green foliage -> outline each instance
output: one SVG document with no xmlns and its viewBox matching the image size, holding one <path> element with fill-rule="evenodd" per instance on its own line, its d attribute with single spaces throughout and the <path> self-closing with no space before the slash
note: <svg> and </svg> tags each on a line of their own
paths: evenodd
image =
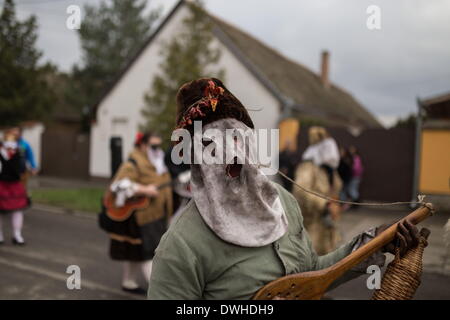
<svg viewBox="0 0 450 320">
<path fill-rule="evenodd" d="M 52 89 L 53 93 L 52 103 L 55 107 L 49 115 L 46 120 L 56 122 L 63 120 L 76 121 L 80 121 L 80 115 L 78 107 L 71 104 L 68 96 L 74 92 L 71 89 L 73 81 L 70 74 L 59 71 L 57 67 L 49 63 L 48 63 L 41 68 L 46 82 Z"/>
<path fill-rule="evenodd" d="M 323 119 L 316 117 L 305 115 L 305 114 L 298 111 L 293 110 L 291 116 L 294 118 L 298 119 L 302 127 L 321 126 L 328 126 L 329 124 L 328 122 Z"/>
<path fill-rule="evenodd" d="M 175 127 L 176 111 L 176 94 L 181 85 L 191 80 L 203 77 L 213 77 L 224 78 L 224 70 L 214 71 L 208 68 L 220 59 L 220 51 L 215 48 L 211 48 L 211 42 L 213 38 L 212 29 L 212 24 L 208 16 L 204 11 L 200 2 L 194 4 L 188 3 L 191 13 L 183 22 L 184 26 L 183 30 L 168 43 L 164 44 L 161 53 L 164 59 L 160 66 L 160 73 L 154 79 L 149 91 L 145 96 L 145 106 L 142 112 L 146 122 L 142 125 L 141 130 L 150 129 L 159 133 L 163 137 L 164 143 L 167 146 L 170 140 L 171 133 Z"/>
<path fill-rule="evenodd" d="M 404 118 L 399 119 L 393 127 L 394 128 L 415 128 L 416 124 L 416 120 L 417 118 L 416 114 L 413 113 Z"/>
<path fill-rule="evenodd" d="M 313 118 L 304 116 L 300 116 L 299 118 L 301 125 L 305 127 L 318 126 L 327 126 L 327 122 L 317 118 Z"/>
<path fill-rule="evenodd" d="M 81 111 L 87 107 L 92 107 L 119 73 L 137 53 L 145 43 L 151 33 L 154 23 L 159 15 L 159 10 L 153 10 L 147 15 L 143 15 L 147 4 L 147 0 L 113 0 L 111 1 L 102 1 L 99 6 L 85 5 L 84 10 L 85 14 L 79 32 L 82 49 L 82 65 L 75 65 L 72 71 L 72 80 L 71 87 L 67 95 L 72 104 L 77 105 Z"/>
<path fill-rule="evenodd" d="M 52 93 L 44 76 L 48 70 L 45 66 L 42 68 L 38 66 L 38 61 L 41 56 L 41 52 L 36 49 L 35 45 L 37 38 L 37 21 L 35 16 L 32 16 L 22 22 L 17 20 L 14 3 L 13 0 L 5 0 L 2 12 L 0 16 L 0 125 L 5 126 L 16 125 L 23 121 L 32 120 L 42 120 L 48 112 L 51 106 Z"/>
<path fill-rule="evenodd" d="M 87 212 L 98 213 L 100 210 L 100 204 L 99 200 L 103 196 L 104 190 L 103 188 L 67 188 L 65 189 L 62 188 L 58 189 L 39 189 L 33 190 L 31 194 L 33 202 L 54 206 L 72 210 L 77 210 Z"/>
</svg>

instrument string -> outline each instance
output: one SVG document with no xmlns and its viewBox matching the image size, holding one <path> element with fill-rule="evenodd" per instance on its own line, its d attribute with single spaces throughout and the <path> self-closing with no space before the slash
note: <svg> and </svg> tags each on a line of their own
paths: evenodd
<svg viewBox="0 0 450 320">
<path fill-rule="evenodd" d="M 409 205 L 418 205 L 428 207 L 431 211 L 432 209 L 425 201 L 425 195 L 418 195 L 418 201 L 402 202 L 392 202 L 388 203 L 384 202 L 357 202 L 341 200 L 335 199 L 323 194 L 309 189 L 295 182 L 295 181 L 279 170 L 276 170 L 278 174 L 304 192 L 315 196 L 331 202 L 343 204 L 362 206 L 386 206 Z M 270 169 L 270 166 L 266 166 L 260 164 L 259 167 L 264 167 Z"/>
</svg>

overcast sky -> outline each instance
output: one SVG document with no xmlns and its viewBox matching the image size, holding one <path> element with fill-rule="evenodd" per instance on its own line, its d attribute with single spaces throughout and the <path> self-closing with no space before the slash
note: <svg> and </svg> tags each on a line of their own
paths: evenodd
<svg viewBox="0 0 450 320">
<path fill-rule="evenodd" d="M 215 0 L 205 0 L 207 9 L 214 14 L 234 24 L 275 48 L 283 54 L 317 72 L 320 65 L 320 52 L 324 49 L 330 50 L 330 77 L 333 82 L 347 90 L 385 124 L 390 124 L 399 116 L 403 117 L 416 110 L 416 99 L 450 92 L 450 0 L 391 0 L 377 1 L 355 0 L 243 0 L 237 1 Z M 80 50 L 77 33 L 66 28 L 66 8 L 72 4 L 81 6 L 85 3 L 99 4 L 101 0 L 16 0 L 19 17 L 23 18 L 31 14 L 37 15 L 40 27 L 38 45 L 44 52 L 43 62 L 48 60 L 56 64 L 63 70 L 69 70 L 72 65 L 80 61 Z M 369 16 L 366 11 L 370 5 L 377 5 L 381 10 L 381 30 L 369 30 L 365 24 Z M 177 0 L 149 0 L 149 8 L 163 6 L 166 14 Z"/>
</svg>

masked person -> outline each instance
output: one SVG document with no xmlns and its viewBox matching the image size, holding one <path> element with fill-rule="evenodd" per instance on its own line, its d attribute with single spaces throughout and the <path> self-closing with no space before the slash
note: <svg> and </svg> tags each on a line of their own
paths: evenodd
<svg viewBox="0 0 450 320">
<path fill-rule="evenodd" d="M 329 184 L 335 188 L 335 190 L 340 190 L 340 182 L 335 181 L 337 176 L 336 170 L 339 166 L 340 156 L 336 141 L 330 136 L 325 128 L 321 127 L 311 127 L 309 131 L 309 140 L 310 144 L 303 154 L 302 158 L 304 161 L 309 160 L 313 162 L 316 165 L 322 168 L 327 173 Z"/>
<path fill-rule="evenodd" d="M 170 186 L 158 190 L 158 185 L 167 185 L 171 178 L 164 163 L 164 153 L 161 148 L 161 137 L 148 133 L 138 133 L 135 144 L 135 148 L 130 154 L 128 160 L 121 165 L 113 180 L 110 189 L 116 196 L 116 206 L 120 207 L 126 205 L 126 200 L 132 197 L 145 196 L 150 198 L 148 207 L 134 211 L 130 217 L 124 221 L 114 221 L 105 214 L 100 214 L 100 226 L 109 233 L 111 239 L 110 248 L 110 255 L 112 259 L 124 262 L 122 289 L 128 292 L 139 294 L 144 294 L 148 291 L 138 286 L 138 275 L 142 272 L 147 282 L 149 280 L 152 267 L 152 257 L 161 237 L 167 229 L 169 219 L 172 214 L 172 194 Z"/>
<path fill-rule="evenodd" d="M 316 192 L 326 195 L 335 199 L 339 199 L 339 192 L 342 188 L 342 182 L 336 169 L 339 163 L 340 157 L 336 143 L 328 134 L 325 128 L 314 126 L 308 130 L 309 145 L 302 156 L 302 161 L 296 171 L 296 179 L 297 183 Z M 329 202 L 319 197 L 306 193 L 296 187 L 292 193 L 297 199 L 302 210 L 304 221 L 304 225 L 308 232 L 312 241 L 314 248 L 318 254 L 325 254 L 334 250 L 340 241 L 340 236 L 338 228 L 338 223 L 340 216 L 341 208 L 334 202 Z"/>
<path fill-rule="evenodd" d="M 13 135 L 7 134 L 3 143 L 0 143 L 0 244 L 3 244 L 4 238 L 2 224 L 4 214 L 11 213 L 11 218 L 13 233 L 12 242 L 16 245 L 24 245 L 25 241 L 22 235 L 22 229 L 24 217 L 23 212 L 29 205 L 29 200 L 24 186 L 21 182 L 21 176 L 25 171 L 25 160 L 20 152 L 18 144 Z"/>
<path fill-rule="evenodd" d="M 296 199 L 282 187 L 272 182 L 262 172 L 257 164 L 252 164 L 238 139 L 236 143 L 236 156 L 231 163 L 209 164 L 205 161 L 199 162 L 199 152 L 194 147 L 191 168 L 191 189 L 193 198 L 163 237 L 156 251 L 148 294 L 149 299 L 249 299 L 264 285 L 285 275 L 321 269 L 334 264 L 371 239 L 376 235 L 376 227 L 357 236 L 349 242 L 327 255 L 319 257 L 313 249 L 307 232 L 303 226 L 303 219 Z M 226 134 L 227 130 L 251 130 L 255 127 L 244 106 L 218 79 L 199 79 L 183 85 L 177 94 L 178 114 L 178 128 L 183 128 L 195 136 L 199 133 L 194 131 L 195 121 L 202 121 L 204 135 L 210 129 Z M 378 252 L 343 277 L 335 285 L 365 273 L 367 265 L 384 264 L 384 253 Z M 408 223 L 399 230 L 403 248 L 416 245 L 418 240 L 418 230 Z M 211 141 L 205 139 L 203 143 L 212 153 L 219 154 L 225 149 L 227 154 L 230 139 Z M 254 152 L 255 145 L 248 145 L 249 153 Z"/>
</svg>

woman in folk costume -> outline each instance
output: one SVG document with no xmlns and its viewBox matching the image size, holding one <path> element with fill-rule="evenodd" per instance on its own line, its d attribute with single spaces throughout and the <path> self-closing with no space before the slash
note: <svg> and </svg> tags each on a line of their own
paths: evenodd
<svg viewBox="0 0 450 320">
<path fill-rule="evenodd" d="M 324 128 L 320 127 L 311 127 L 308 132 L 309 138 L 309 145 L 302 157 L 303 161 L 297 167 L 295 180 L 301 185 L 307 188 L 334 198 L 338 199 L 339 191 L 342 187 L 342 181 L 339 176 L 336 169 L 339 164 L 340 157 L 336 142 L 328 134 Z M 334 250 L 339 242 L 340 238 L 336 223 L 339 217 L 340 210 L 340 206 L 334 203 L 330 203 L 326 200 L 304 192 L 297 188 L 294 188 L 292 193 L 300 203 L 304 219 L 304 224 L 310 235 L 314 248 L 318 254 L 325 254 Z"/>
<path fill-rule="evenodd" d="M 193 198 L 181 214 L 171 225 L 158 246 L 154 260 L 148 295 L 150 299 L 249 299 L 264 285 L 284 275 L 326 268 L 337 262 L 374 237 L 377 232 L 376 228 L 366 231 L 326 256 L 318 256 L 312 247 L 308 232 L 304 229 L 302 215 L 296 199 L 281 186 L 270 181 L 255 164 L 251 164 L 238 139 L 236 143 L 238 152 L 232 164 L 191 164 L 191 187 Z M 207 78 L 193 81 L 182 86 L 177 95 L 178 111 L 178 127 L 186 129 L 192 134 L 195 121 L 202 121 L 203 133 L 212 128 L 223 133 L 227 130 L 254 130 L 254 125 L 245 108 L 220 80 Z M 384 264 L 384 253 L 378 252 L 349 272 L 334 285 L 366 273 L 366 265 Z M 406 221 L 399 230 L 399 237 L 404 249 L 418 244 L 418 230 Z M 225 142 L 218 140 L 213 142 L 204 141 L 209 151 L 220 154 Z M 197 159 L 199 151 L 193 148 L 193 157 Z M 250 152 L 257 146 L 249 144 Z"/>
<path fill-rule="evenodd" d="M 102 214 L 100 220 L 100 226 L 109 233 L 111 239 L 110 248 L 110 255 L 113 260 L 124 261 L 122 288 L 125 291 L 138 294 L 145 294 L 146 290 L 138 286 L 137 278 L 141 270 L 146 280 L 149 281 L 154 253 L 162 235 L 167 229 L 169 219 L 172 214 L 172 194 L 170 186 L 158 190 L 156 186 L 170 182 L 170 177 L 164 162 L 164 153 L 161 149 L 161 138 L 155 135 L 138 133 L 135 144 L 135 149 L 130 153 L 128 161 L 124 162 L 113 179 L 110 189 L 116 196 L 116 206 L 120 207 L 124 205 L 127 198 L 143 195 L 150 198 L 149 206 L 143 209 L 136 210 L 127 220 L 119 222 L 111 220 L 107 215 Z"/>
<path fill-rule="evenodd" d="M 19 146 L 13 135 L 7 134 L 3 143 L 0 143 L 0 244 L 4 244 L 4 238 L 2 224 L 4 214 L 11 213 L 11 217 L 13 232 L 12 242 L 16 245 L 24 245 L 25 241 L 22 235 L 23 217 L 23 210 L 29 206 L 29 200 L 24 186 L 21 181 L 21 176 L 25 171 L 25 161 L 22 155 L 19 151 Z"/>
</svg>

